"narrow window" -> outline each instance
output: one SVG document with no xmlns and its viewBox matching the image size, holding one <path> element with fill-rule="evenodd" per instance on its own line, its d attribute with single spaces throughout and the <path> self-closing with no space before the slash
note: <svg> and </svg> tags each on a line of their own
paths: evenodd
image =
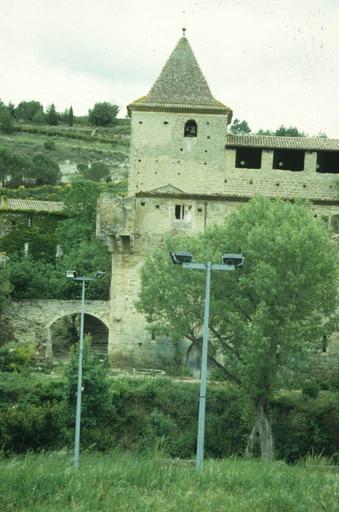
<svg viewBox="0 0 339 512">
<path fill-rule="evenodd" d="M 192 207 L 187 205 L 175 205 L 175 218 L 178 220 L 183 220 L 189 223 L 192 221 Z"/>
<path fill-rule="evenodd" d="M 175 218 L 179 220 L 183 218 L 183 213 L 184 209 L 183 205 L 175 205 Z"/>
<path fill-rule="evenodd" d="M 197 124 L 195 120 L 188 120 L 185 125 L 184 132 L 184 136 L 187 137 L 197 137 Z"/>
<path fill-rule="evenodd" d="M 273 169 L 287 170 L 292 171 L 304 171 L 304 156 L 305 152 L 300 150 L 276 149 L 278 150 L 274 150 L 273 165 Z"/>
</svg>

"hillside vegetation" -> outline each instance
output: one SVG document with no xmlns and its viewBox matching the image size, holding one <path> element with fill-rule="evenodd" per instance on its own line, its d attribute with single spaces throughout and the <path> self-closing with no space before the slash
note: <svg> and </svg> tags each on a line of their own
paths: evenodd
<svg viewBox="0 0 339 512">
<path fill-rule="evenodd" d="M 6 134 L 0 132 L 0 147 L 8 150 L 25 158 L 33 158 L 34 155 L 42 153 L 58 164 L 62 172 L 64 181 L 70 175 L 77 173 L 77 165 L 90 165 L 99 161 L 103 162 L 108 165 L 113 181 L 121 180 L 127 177 L 127 168 L 130 137 L 130 127 L 129 120 L 117 120 L 117 124 L 109 128 L 95 128 L 87 126 L 70 127 L 66 125 L 49 126 L 18 124 L 13 132 Z"/>
</svg>

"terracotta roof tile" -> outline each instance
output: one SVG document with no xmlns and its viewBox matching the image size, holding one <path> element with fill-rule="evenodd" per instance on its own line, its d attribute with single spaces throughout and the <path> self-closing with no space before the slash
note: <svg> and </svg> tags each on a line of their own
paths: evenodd
<svg viewBox="0 0 339 512">
<path fill-rule="evenodd" d="M 62 212 L 64 207 L 64 203 L 62 202 L 30 200 L 24 199 L 20 199 L 2 198 L 0 201 L 0 209 L 4 210 L 8 209 L 11 210 L 15 210 L 24 211 L 29 210 L 42 211 L 54 213 L 58 212 Z"/>
<path fill-rule="evenodd" d="M 226 147 L 251 147 L 271 149 L 294 149 L 314 151 L 339 151 L 339 140 L 337 139 L 318 138 L 298 137 L 284 137 L 261 135 L 233 135 L 227 135 Z"/>
</svg>

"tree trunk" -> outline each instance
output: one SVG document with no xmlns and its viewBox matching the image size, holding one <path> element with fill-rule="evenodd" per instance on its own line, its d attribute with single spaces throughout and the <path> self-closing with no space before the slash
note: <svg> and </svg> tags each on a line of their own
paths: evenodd
<svg viewBox="0 0 339 512">
<path fill-rule="evenodd" d="M 256 444 L 259 443 L 260 447 L 260 457 L 262 460 L 271 461 L 274 459 L 274 441 L 270 422 L 267 416 L 267 405 L 266 400 L 263 399 L 258 402 L 256 406 L 256 417 L 255 424 L 251 432 L 244 456 L 248 458 L 253 457 Z"/>
<path fill-rule="evenodd" d="M 256 424 L 255 424 L 252 430 L 246 447 L 245 454 L 245 458 L 252 458 L 254 455 L 254 450 L 256 445 L 258 441 L 258 433 Z"/>
<path fill-rule="evenodd" d="M 272 431 L 270 422 L 267 416 L 266 403 L 259 402 L 257 406 L 257 415 L 256 424 L 259 435 L 260 448 L 261 452 L 261 460 L 272 461 L 274 458 L 274 443 Z"/>
</svg>

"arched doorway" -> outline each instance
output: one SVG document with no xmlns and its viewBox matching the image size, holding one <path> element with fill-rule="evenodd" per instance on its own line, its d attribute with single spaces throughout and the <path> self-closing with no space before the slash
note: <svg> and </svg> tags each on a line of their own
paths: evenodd
<svg viewBox="0 0 339 512">
<path fill-rule="evenodd" d="M 50 333 L 52 354 L 53 360 L 66 361 L 69 357 L 71 348 L 78 344 L 80 335 L 80 313 L 75 313 L 60 317 L 50 325 Z M 101 320 L 94 316 L 89 314 L 85 314 L 84 319 L 84 335 L 90 335 L 91 339 L 91 343 L 90 350 L 101 356 L 106 356 L 108 352 L 108 337 L 109 333 L 108 328 Z"/>
</svg>

